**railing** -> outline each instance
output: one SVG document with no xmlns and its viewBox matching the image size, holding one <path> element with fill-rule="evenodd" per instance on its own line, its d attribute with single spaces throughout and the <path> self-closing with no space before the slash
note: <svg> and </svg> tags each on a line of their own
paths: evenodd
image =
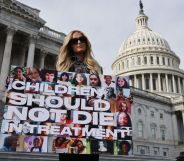
<svg viewBox="0 0 184 161">
<path fill-rule="evenodd" d="M 184 99 L 184 96 L 182 95 L 183 96 L 179 95 L 181 96 L 172 98 L 172 101 L 175 103 L 179 101 L 181 102 L 182 101 L 183 103 Z"/>
<path fill-rule="evenodd" d="M 40 33 L 44 34 L 50 37 L 63 41 L 65 36 L 65 34 L 54 30 L 49 28 L 50 27 L 45 26 L 41 28 L 40 29 Z"/>
<path fill-rule="evenodd" d="M 139 89 L 132 86 L 130 88 L 131 92 L 136 94 L 137 92 L 137 94 L 149 97 L 149 96 L 155 99 L 159 99 L 169 103 L 171 103 L 171 102 L 170 98 L 165 97 L 151 92 Z"/>
</svg>

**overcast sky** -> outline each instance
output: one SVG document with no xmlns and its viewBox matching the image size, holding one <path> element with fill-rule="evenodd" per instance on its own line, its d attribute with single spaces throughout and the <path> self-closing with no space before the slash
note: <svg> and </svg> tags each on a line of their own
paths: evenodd
<svg viewBox="0 0 184 161">
<path fill-rule="evenodd" d="M 117 55 L 120 46 L 125 39 L 135 31 L 135 18 L 137 17 L 139 10 L 139 0 L 19 0 L 19 1 L 32 7 L 41 10 L 40 15 L 46 22 L 46 26 L 58 31 L 62 32 L 66 34 L 73 30 L 78 29 L 84 32 L 87 36 L 92 44 L 92 46 L 95 57 L 102 66 L 104 70 L 104 74 L 112 74 L 111 65 Z M 181 61 L 180 67 L 184 70 L 184 0 L 142 0 L 144 7 L 144 12 L 149 18 L 148 22 L 149 26 L 153 31 L 158 33 L 167 40 L 172 50 L 180 57 Z"/>
</svg>

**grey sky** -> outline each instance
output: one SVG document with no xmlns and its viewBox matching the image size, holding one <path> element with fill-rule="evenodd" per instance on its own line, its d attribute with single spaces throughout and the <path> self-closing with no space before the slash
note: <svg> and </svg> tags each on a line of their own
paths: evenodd
<svg viewBox="0 0 184 161">
<path fill-rule="evenodd" d="M 92 43 L 92 46 L 95 57 L 102 66 L 104 70 L 104 74 L 112 74 L 111 65 L 116 56 L 120 46 L 123 41 L 131 34 L 135 31 L 135 18 L 137 17 L 139 10 L 139 0 L 19 0 L 19 1 L 32 7 L 41 10 L 40 16 L 46 21 L 47 21 L 46 26 L 50 27 L 55 30 L 68 34 L 71 30 L 78 29 L 84 32 Z M 184 70 L 184 0 L 143 0 L 144 10 L 145 14 L 149 17 L 149 26 L 153 31 L 158 33 L 167 40 L 172 50 L 180 57 L 181 61 L 180 67 Z"/>
</svg>

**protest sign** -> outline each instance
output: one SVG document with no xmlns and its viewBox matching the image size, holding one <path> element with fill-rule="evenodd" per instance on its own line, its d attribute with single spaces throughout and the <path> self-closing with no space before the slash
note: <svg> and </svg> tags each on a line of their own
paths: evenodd
<svg viewBox="0 0 184 161">
<path fill-rule="evenodd" d="M 4 108 L 4 113 L 1 130 L 0 151 L 13 151 L 36 152 L 70 153 L 83 154 L 98 154 L 128 155 L 132 155 L 132 133 L 131 110 L 132 97 L 131 97 L 128 77 L 121 77 L 117 76 L 89 74 L 66 72 L 58 72 L 53 70 L 49 70 L 30 68 L 12 67 L 9 77 L 7 79 L 6 104 Z M 9 146 L 7 146 L 7 142 L 9 142 Z"/>
</svg>

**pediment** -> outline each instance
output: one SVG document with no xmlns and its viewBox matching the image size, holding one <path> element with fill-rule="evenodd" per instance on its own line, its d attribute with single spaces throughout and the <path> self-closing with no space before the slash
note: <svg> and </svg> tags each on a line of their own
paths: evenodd
<svg viewBox="0 0 184 161">
<path fill-rule="evenodd" d="M 44 25 L 46 23 L 43 19 L 39 17 L 39 10 L 32 8 L 15 0 L 1 0 L 0 6 L 5 9 L 9 11 L 14 13 L 15 14 L 24 18 L 24 19 L 28 19 L 30 22 L 30 20 L 40 24 L 40 25 Z"/>
</svg>

